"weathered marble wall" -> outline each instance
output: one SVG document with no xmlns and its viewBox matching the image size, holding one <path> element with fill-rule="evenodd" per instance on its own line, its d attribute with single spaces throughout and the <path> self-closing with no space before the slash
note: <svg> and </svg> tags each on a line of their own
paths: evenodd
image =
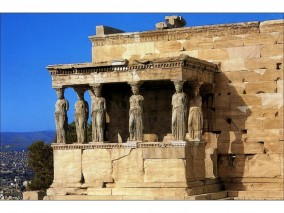
<svg viewBox="0 0 284 213">
<path fill-rule="evenodd" d="M 283 178 L 283 70 L 283 20 L 273 20 L 275 21 L 256 22 L 198 27 L 144 32 L 134 34 L 123 39 L 123 36 L 109 35 L 104 38 L 91 38 L 93 45 L 92 49 L 94 62 L 110 60 L 117 58 L 132 60 L 171 56 L 177 56 L 183 54 L 220 64 L 220 72 L 215 75 L 214 101 L 205 110 L 208 117 L 214 117 L 215 123 L 207 122 L 210 132 L 210 145 L 207 146 L 206 159 L 213 166 L 212 157 L 218 166 L 218 176 L 224 179 L 229 190 L 262 190 L 262 188 L 256 188 L 240 187 L 240 185 L 245 186 L 251 183 L 265 185 L 266 189 L 273 190 L 284 190 L 274 186 L 272 182 Z M 266 193 L 258 192 L 259 198 L 265 197 Z M 211 175 L 217 176 L 212 166 Z M 244 198 L 257 195 L 243 194 Z M 156 92 L 150 94 L 155 101 Z M 148 111 L 147 116 L 156 112 Z M 166 122 L 160 122 L 159 126 L 163 126 Z M 161 101 L 161 107 L 166 107 Z M 266 178 L 261 181 L 256 178 Z M 156 117 L 149 116 L 152 120 Z"/>
</svg>

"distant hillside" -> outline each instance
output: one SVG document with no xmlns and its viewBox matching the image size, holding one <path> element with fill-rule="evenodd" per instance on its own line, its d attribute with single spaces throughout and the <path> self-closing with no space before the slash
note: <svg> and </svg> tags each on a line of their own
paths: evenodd
<svg viewBox="0 0 284 213">
<path fill-rule="evenodd" d="M 50 143 L 54 140 L 55 136 L 55 131 L 39 131 L 37 132 L 1 132 L 1 150 L 4 151 L 16 151 L 27 150 L 27 147 L 34 142 L 38 140 L 42 140 L 47 143 Z"/>
</svg>

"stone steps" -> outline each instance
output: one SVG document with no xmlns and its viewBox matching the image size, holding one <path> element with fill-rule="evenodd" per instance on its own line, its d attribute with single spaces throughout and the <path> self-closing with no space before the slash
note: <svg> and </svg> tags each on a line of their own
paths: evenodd
<svg viewBox="0 0 284 213">
<path fill-rule="evenodd" d="M 265 190 L 260 190 L 258 191 L 228 191 L 228 197 L 233 197 L 235 201 L 236 200 L 283 200 L 284 198 L 284 191 L 279 191 Z"/>
<path fill-rule="evenodd" d="M 227 197 L 227 191 L 218 191 L 220 192 L 216 192 L 204 194 L 196 195 L 188 197 L 189 198 L 185 200 L 219 200 Z"/>
<path fill-rule="evenodd" d="M 227 191 L 220 191 L 218 192 L 210 193 L 191 196 L 176 196 L 170 195 L 172 196 L 166 195 L 155 196 L 131 195 L 56 195 L 48 196 L 44 197 L 44 200 L 216 200 L 221 199 L 227 197 Z"/>
</svg>

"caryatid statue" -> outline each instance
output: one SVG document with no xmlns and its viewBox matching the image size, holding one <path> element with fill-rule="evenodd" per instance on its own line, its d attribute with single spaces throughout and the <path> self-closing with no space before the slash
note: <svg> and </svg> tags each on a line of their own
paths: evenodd
<svg viewBox="0 0 284 213">
<path fill-rule="evenodd" d="M 129 121 L 129 125 L 130 141 L 142 141 L 143 139 L 143 104 L 144 100 L 143 96 L 139 95 L 139 88 L 141 84 L 140 82 L 132 82 L 128 84 L 130 84 L 133 95 L 130 98 L 130 102 Z"/>
<path fill-rule="evenodd" d="M 176 141 L 177 140 L 184 140 L 186 135 L 186 131 L 187 109 L 188 100 L 186 95 L 183 91 L 183 85 L 184 81 L 174 81 L 175 88 L 176 92 L 172 97 L 172 133 Z"/>
<path fill-rule="evenodd" d="M 93 93 L 92 98 L 92 109 L 91 113 L 92 121 L 92 138 L 93 142 L 103 142 L 104 140 L 104 133 L 106 118 L 106 103 L 105 98 L 101 97 L 101 85 L 99 84 L 97 84 L 93 86 L 94 95 Z M 92 93 L 92 92 L 93 91 L 89 92 Z"/>
<path fill-rule="evenodd" d="M 87 123 L 88 119 L 89 107 L 87 101 L 84 100 L 84 93 L 86 89 L 82 88 L 75 88 L 73 89 L 77 92 L 78 100 L 75 104 L 75 121 L 77 137 L 77 142 L 79 143 L 83 143 L 87 142 Z"/>
<path fill-rule="evenodd" d="M 199 83 L 195 85 L 194 86 L 194 92 L 193 90 L 194 95 L 193 99 L 189 102 L 190 107 L 189 111 L 188 124 L 188 131 L 190 135 L 190 138 L 194 140 L 201 140 L 202 138 L 203 119 L 202 106 L 202 99 L 199 92 L 200 85 Z"/>
<path fill-rule="evenodd" d="M 65 144 L 66 142 L 66 136 L 68 124 L 68 121 L 67 112 L 69 108 L 69 104 L 67 100 L 65 99 L 64 98 L 64 88 L 56 88 L 56 93 L 58 97 L 58 99 L 55 105 L 55 117 L 56 129 L 56 133 L 57 143 L 61 143 Z"/>
</svg>

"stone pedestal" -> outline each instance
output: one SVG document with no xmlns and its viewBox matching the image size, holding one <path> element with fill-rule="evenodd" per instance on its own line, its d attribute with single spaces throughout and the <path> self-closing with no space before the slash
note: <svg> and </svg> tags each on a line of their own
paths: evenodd
<svg viewBox="0 0 284 213">
<path fill-rule="evenodd" d="M 220 190 L 220 186 L 217 179 L 208 179 L 205 175 L 205 143 L 200 143 L 184 141 L 156 142 L 134 142 L 130 142 L 117 144 L 113 143 L 102 143 L 59 145 L 53 146 L 54 150 L 54 182 L 51 187 L 47 192 L 45 199 L 55 200 L 60 199 L 98 200 L 102 199 L 107 200 L 159 200 L 168 199 L 172 200 L 176 199 L 180 200 L 187 199 L 194 195 L 216 192 Z"/>
</svg>

